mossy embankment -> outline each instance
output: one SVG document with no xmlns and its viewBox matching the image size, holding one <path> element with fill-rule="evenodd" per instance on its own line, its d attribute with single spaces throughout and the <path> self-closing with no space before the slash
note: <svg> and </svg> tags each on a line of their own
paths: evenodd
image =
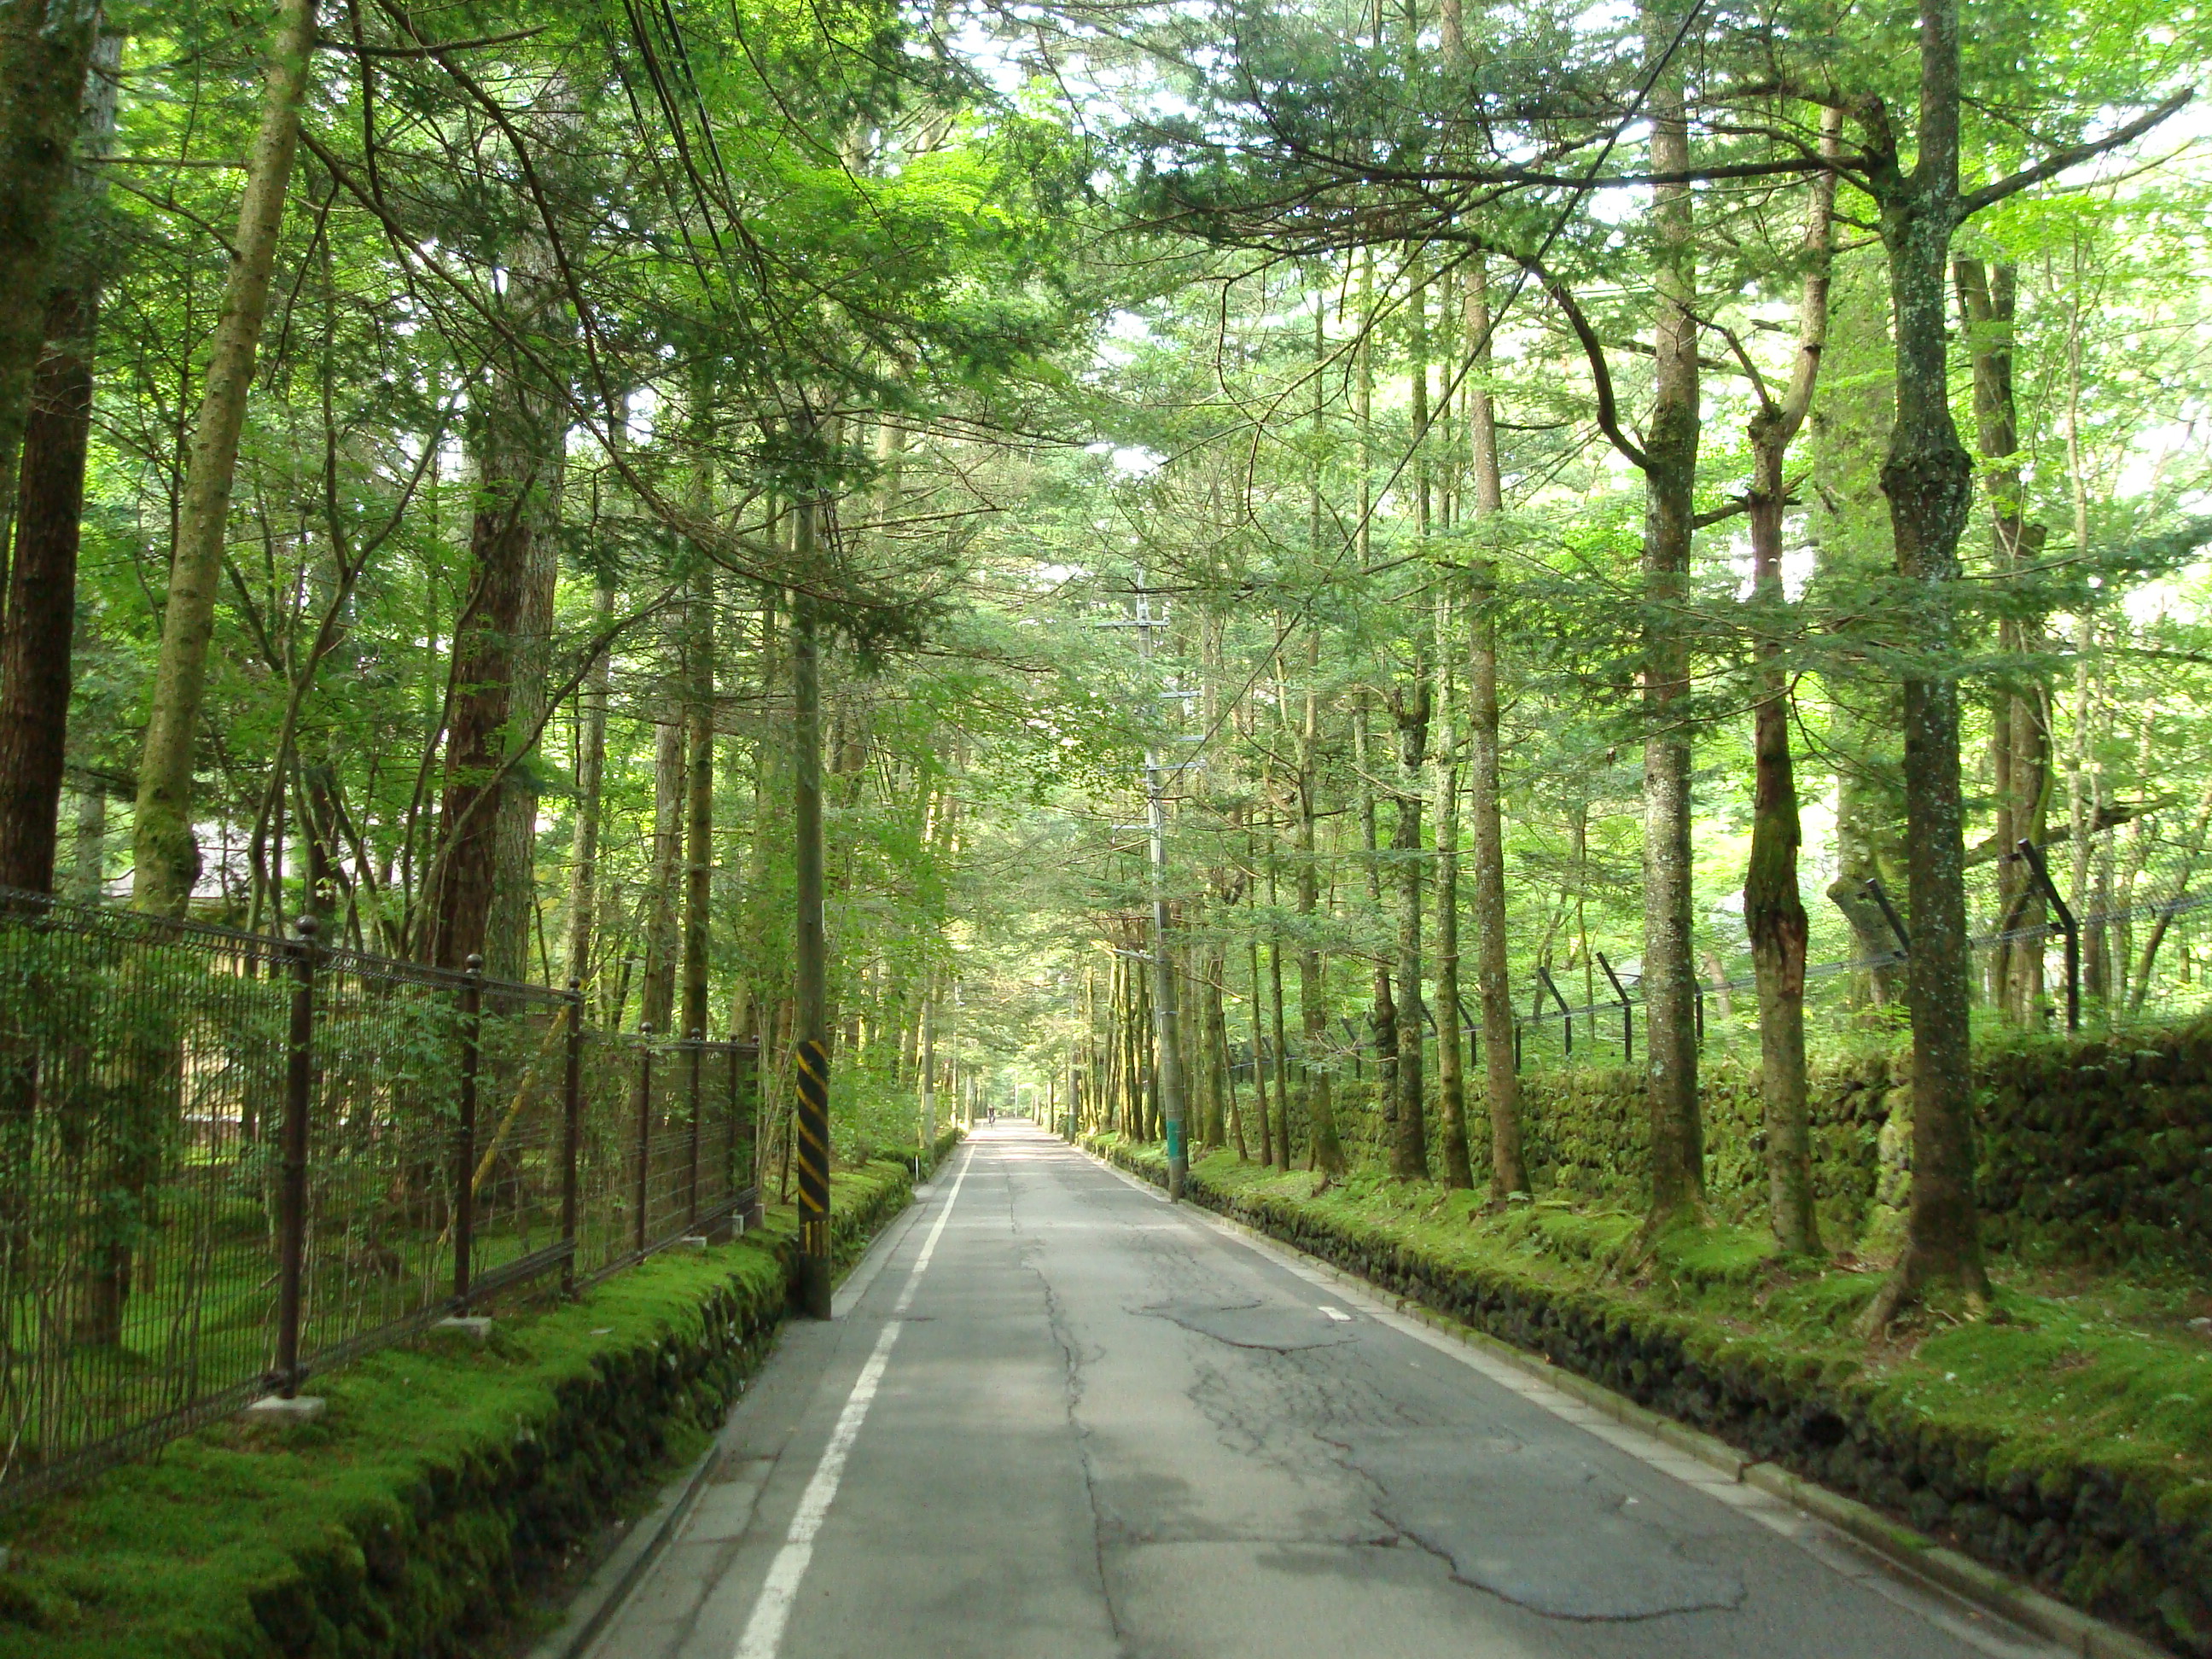
<svg viewBox="0 0 2212 1659">
<path fill-rule="evenodd" d="M 1554 1195 L 1486 1217 L 1478 1194 L 1361 1175 L 1318 1192 L 1316 1176 L 1269 1171 L 1220 1152 L 1194 1164 L 1189 1191 L 1198 1202 L 1782 1466 L 1873 1504 L 2066 1601 L 2193 1656 L 2212 1656 L 2212 1340 L 2188 1322 L 2206 1311 L 2202 1287 L 2179 1277 L 2145 1285 L 2003 1263 L 1996 1317 L 1960 1325 L 1939 1320 L 1910 1339 L 1870 1349 L 1850 1328 L 1881 1280 L 1869 1267 L 1778 1259 L 1759 1231 L 1725 1224 L 1672 1235 L 1625 1276 L 1617 1264 L 1639 1218 L 1616 1204 Z M 1158 1148 L 1100 1138 L 1093 1149 L 1155 1182 L 1165 1174 Z"/>
<path fill-rule="evenodd" d="M 1991 1032 L 1976 1045 L 1978 1192 L 1989 1243 L 2028 1260 L 2212 1274 L 2212 1021 L 2082 1036 Z M 1908 1054 L 1898 1042 L 1872 1039 L 1826 1057 L 1813 1070 L 1808 1104 L 1814 1182 L 1823 1235 L 1832 1249 L 1893 1249 L 1909 1196 L 1911 1127 Z M 1649 1117 L 1641 1071 L 1594 1066 L 1524 1074 L 1521 1111 L 1525 1156 L 1536 1192 L 1639 1207 L 1645 1199 Z M 1701 1066 L 1707 1203 L 1717 1218 L 1755 1225 L 1763 1218 L 1766 1186 L 1763 1098 L 1758 1069 L 1722 1058 Z M 1356 1150 L 1379 1144 L 1383 1129 L 1366 1084 L 1343 1090 L 1346 1138 Z M 1480 1134 L 1470 1149 L 1481 1179 L 1488 1147 Z"/>
<path fill-rule="evenodd" d="M 501 1310 L 488 1346 L 447 1339 L 386 1351 L 313 1382 L 328 1408 L 317 1423 L 276 1435 L 232 1419 L 65 1495 L 0 1520 L 10 1560 L 0 1575 L 0 1655 L 10 1659 L 423 1659 L 481 1650 L 527 1607 L 531 1585 L 562 1566 L 677 1463 L 702 1449 L 769 1348 L 786 1310 L 796 1224 L 789 1210 L 772 1206 L 760 1231 L 705 1251 L 666 1251 L 560 1305 Z M 911 1197 L 911 1166 L 884 1159 L 834 1177 L 834 1239 L 842 1269 Z"/>
</svg>

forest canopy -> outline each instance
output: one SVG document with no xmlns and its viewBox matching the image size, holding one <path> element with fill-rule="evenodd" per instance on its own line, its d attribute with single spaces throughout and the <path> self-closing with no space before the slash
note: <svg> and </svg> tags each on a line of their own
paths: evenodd
<svg viewBox="0 0 2212 1659">
<path fill-rule="evenodd" d="M 580 990 L 605 1026 L 757 1039 L 780 1079 L 794 1036 L 795 785 L 818 763 L 839 1151 L 908 1145 L 957 1103 L 1041 1096 L 1084 1125 L 1295 1164 L 1526 1195 L 1518 1076 L 1619 1041 L 1646 1095 L 1642 1196 L 1655 1231 L 1705 1216 L 1700 1066 L 1758 1066 L 1769 1224 L 1784 1250 L 1823 1247 L 1806 1126 L 1811 1070 L 1854 1044 L 1910 1044 L 1914 1194 L 1889 1310 L 1936 1284 L 1985 1293 L 1972 1188 L 1972 1046 L 1983 1030 L 2129 1022 L 2197 1006 L 2209 944 L 2187 917 L 2212 832 L 2212 604 L 2204 18 L 2169 4 L 1681 5 L 878 3 L 280 0 L 262 9 L 81 0 L 0 24 L 0 885 L 277 934 L 307 915 L 353 949 Z"/>
</svg>

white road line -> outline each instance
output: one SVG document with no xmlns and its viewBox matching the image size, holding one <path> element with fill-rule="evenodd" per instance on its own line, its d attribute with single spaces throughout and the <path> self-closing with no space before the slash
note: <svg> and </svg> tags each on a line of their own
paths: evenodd
<svg viewBox="0 0 2212 1659">
<path fill-rule="evenodd" d="M 890 1316 L 843 1407 L 833 1433 L 803 1493 L 781 1548 L 773 1561 L 735 1654 L 735 1659 L 775 1659 L 794 1600 L 811 1559 L 813 1543 L 836 1495 L 848 1455 L 873 1401 L 908 1310 L 950 1218 L 974 1158 L 972 1146 L 965 1156 L 945 1202 L 912 1267 Z"/>
<path fill-rule="evenodd" d="M 1352 1316 L 1334 1306 L 1328 1304 L 1318 1304 L 1320 1311 L 1334 1322 L 1351 1322 Z"/>
</svg>

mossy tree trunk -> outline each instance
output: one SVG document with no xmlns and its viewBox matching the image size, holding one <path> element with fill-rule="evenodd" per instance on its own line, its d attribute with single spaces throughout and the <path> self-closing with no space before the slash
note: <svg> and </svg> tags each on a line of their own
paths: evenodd
<svg viewBox="0 0 2212 1659">
<path fill-rule="evenodd" d="M 314 0 L 280 0 L 258 125 L 251 147 L 232 262 L 216 325 L 199 411 L 191 445 L 141 758 L 133 821 L 135 908 L 158 915 L 182 915 L 201 867 L 191 819 L 194 761 L 235 466 L 268 301 L 276 248 L 315 46 Z M 81 62 L 65 86 L 72 101 L 83 74 Z"/>
<path fill-rule="evenodd" d="M 1788 451 L 1810 407 L 1826 343 L 1834 176 L 1815 176 L 1805 240 L 1806 270 L 1799 301 L 1798 337 L 1790 382 L 1778 401 L 1756 380 L 1759 407 L 1750 425 L 1755 473 L 1748 507 L 1759 623 L 1759 700 L 1754 711 L 1754 793 L 1752 842 L 1743 896 L 1759 999 L 1770 1226 L 1784 1250 L 1803 1255 L 1820 1249 L 1811 1164 L 1803 1006 L 1808 923 L 1797 877 L 1802 835 L 1789 726 L 1790 691 L 1782 637 L 1790 623 L 1781 572 Z M 1823 115 L 1822 152 L 1832 156 L 1838 150 L 1841 115 L 1831 110 Z"/>
<path fill-rule="evenodd" d="M 1311 1139 L 1313 1164 L 1328 1177 L 1340 1175 L 1346 1160 L 1334 1118 L 1331 1073 L 1322 1061 L 1328 1039 L 1328 1006 L 1321 956 L 1313 931 L 1319 908 L 1319 870 L 1316 844 L 1319 727 L 1319 631 L 1309 629 L 1305 658 L 1306 685 L 1297 753 L 1298 817 L 1295 848 L 1297 868 L 1297 912 L 1304 940 L 1298 958 L 1302 1026 L 1306 1048 L 1304 1099 Z"/>
<path fill-rule="evenodd" d="M 1427 1179 L 1430 1175 L 1424 1086 L 1423 946 L 1423 785 L 1432 696 L 1425 660 L 1417 660 L 1411 682 L 1393 694 L 1393 711 L 1397 738 L 1398 773 L 1392 846 L 1398 902 L 1396 973 L 1395 1099 L 1391 1159 L 1393 1174 L 1401 1179 Z"/>
<path fill-rule="evenodd" d="M 1683 625 L 1694 523 L 1694 491 L 1699 440 L 1698 319 L 1696 312 L 1696 248 L 1692 186 L 1671 182 L 1653 187 L 1654 288 L 1657 295 L 1653 401 L 1645 431 L 1642 699 L 1644 729 L 1644 944 L 1642 982 L 1647 1017 L 1646 1071 L 1654 1228 L 1702 1208 L 1703 1162 L 1692 925 L 1691 740 L 1686 707 L 1690 672 L 1687 633 Z M 1686 174 L 1691 159 L 1680 52 L 1651 83 L 1651 166 L 1658 173 Z M 1656 58 L 1674 41 L 1681 21 L 1670 6 L 1651 4 L 1644 13 L 1647 51 Z"/>
<path fill-rule="evenodd" d="M 1496 621 L 1497 586 L 1495 562 L 1486 554 L 1473 562 L 1468 642 L 1468 789 L 1478 1002 L 1490 1145 L 1491 1207 L 1502 1209 L 1510 1194 L 1528 1189 L 1521 1136 L 1519 1084 L 1513 1054 L 1514 1021 L 1509 980 L 1499 742 L 1500 716 Z M 1467 266 L 1466 331 L 1477 360 L 1467 398 L 1470 477 L 1475 515 L 1494 525 L 1503 506 L 1495 411 L 1487 379 L 1491 328 L 1485 263 L 1478 258 Z"/>
<path fill-rule="evenodd" d="M 684 770 L 683 1006 L 680 1031 L 684 1036 L 705 1036 L 709 1022 L 714 782 L 714 724 L 716 660 L 713 575 L 703 562 L 693 574 L 685 616 L 684 715 Z"/>
<path fill-rule="evenodd" d="M 536 916 L 534 870 L 536 792 L 524 762 L 538 740 L 546 712 L 557 553 L 554 531 L 563 465 L 565 427 L 556 388 L 543 384 L 537 368 L 519 352 L 495 364 L 483 396 L 471 410 L 465 439 L 476 475 L 468 594 L 455 625 L 453 670 L 436 866 L 432 962 L 454 969 L 477 955 L 497 978 L 526 979 Z M 511 268 L 503 303 L 518 332 L 541 338 L 560 301 L 550 252 L 531 240 Z"/>
<path fill-rule="evenodd" d="M 1435 798 L 1436 908 L 1435 1022 L 1437 1041 L 1437 1089 L 1444 1184 L 1456 1190 L 1473 1187 L 1466 1129 L 1464 1054 L 1462 1029 L 1460 976 L 1458 848 L 1460 829 L 1453 683 L 1447 652 L 1455 630 L 1453 606 L 1441 598 L 1437 609 L 1437 678 L 1436 721 L 1438 730 L 1433 744 L 1432 788 Z"/>
<path fill-rule="evenodd" d="M 1912 1024 L 1913 1182 L 1905 1252 L 1889 1284 L 1868 1312 L 1869 1326 L 1885 1324 L 1905 1302 L 1946 1284 L 1982 1298 L 1988 1293 L 1974 1195 L 1959 690 L 1951 663 L 1959 541 L 1972 511 L 1972 466 L 1952 417 L 1948 399 L 1946 276 L 1951 239 L 1960 215 L 1960 44 L 1957 0 L 1922 0 L 1917 155 L 1911 174 L 1892 174 L 1881 194 L 1881 234 L 1890 257 L 1896 357 L 1896 418 L 1881 483 L 1889 501 L 1898 570 L 1917 609 L 1920 658 L 1904 678 L 1907 874 L 1911 941 L 1906 985 Z"/>
<path fill-rule="evenodd" d="M 1965 343 L 1972 365 L 1978 443 L 1992 521 L 1993 562 L 1999 580 L 2017 580 L 2041 551 L 2046 531 L 2025 519 L 2013 352 L 2017 286 L 2016 267 L 1960 257 L 1953 263 Z M 2008 610 L 1999 623 L 1999 650 L 2008 662 L 1991 707 L 1992 757 L 1996 799 L 1995 837 L 2001 854 L 2010 855 L 2020 839 L 2039 844 L 2045 839 L 2046 793 L 2049 776 L 2048 688 L 2025 660 L 2044 645 L 2040 620 Z M 2042 1000 L 2045 941 L 2039 937 L 2002 944 L 1993 954 L 1996 1000 L 2014 1024 L 2030 1024 Z M 2014 915 L 2016 927 L 2034 927 L 2046 921 L 2046 904 L 2021 860 L 2004 855 L 1998 870 L 2001 915 Z"/>
<path fill-rule="evenodd" d="M 1272 1066 L 1277 1124 L 1274 1139 L 1277 1167 L 1287 1173 L 1292 1164 L 1291 1121 L 1290 1106 L 1282 945 L 1279 926 L 1272 926 L 1268 945 L 1268 965 L 1273 1045 Z M 1271 826 L 1268 852 L 1268 901 L 1272 911 L 1279 902 L 1275 831 Z"/>
<path fill-rule="evenodd" d="M 652 890 L 648 895 L 641 1019 L 659 1034 L 666 1035 L 673 1024 L 680 950 L 678 899 L 683 889 L 685 736 L 680 707 L 664 707 L 655 725 L 654 801 Z M 680 640 L 675 640 L 671 657 L 680 655 Z"/>
<path fill-rule="evenodd" d="M 580 690 L 576 814 L 570 891 L 569 923 L 565 960 L 568 976 L 582 987 L 590 981 L 599 895 L 599 848 L 602 821 L 606 748 L 611 651 L 602 649 L 590 664 Z M 593 629 L 603 634 L 613 619 L 616 593 L 612 585 L 603 580 L 595 586 Z"/>
</svg>

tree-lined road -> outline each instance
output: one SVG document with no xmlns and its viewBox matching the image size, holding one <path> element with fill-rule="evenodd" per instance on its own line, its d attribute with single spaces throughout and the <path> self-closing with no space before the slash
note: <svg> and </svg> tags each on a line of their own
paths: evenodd
<svg viewBox="0 0 2212 1659">
<path fill-rule="evenodd" d="M 2058 1651 L 1900 1577 L 1824 1527 L 1397 1315 L 1325 1275 L 1164 1201 L 1024 1124 L 980 1129 L 841 1295 L 834 1323 L 794 1326 L 725 1431 L 717 1480 L 593 1650 L 595 1659 L 887 1659 L 890 1655 L 1225 1659 L 1459 1655 L 1934 1659 Z"/>
</svg>

